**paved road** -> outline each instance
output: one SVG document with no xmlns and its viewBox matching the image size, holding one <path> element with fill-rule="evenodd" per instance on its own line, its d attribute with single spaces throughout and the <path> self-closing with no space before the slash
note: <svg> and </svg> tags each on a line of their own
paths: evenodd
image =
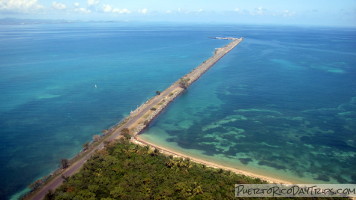
<svg viewBox="0 0 356 200">
<path fill-rule="evenodd" d="M 176 84 L 174 84 L 173 87 L 168 88 L 159 95 L 156 96 L 148 102 L 148 104 L 142 109 L 136 115 L 132 117 L 126 122 L 124 126 L 122 126 L 114 131 L 106 140 L 107 141 L 111 141 L 117 138 L 118 138 L 121 133 L 122 129 L 127 128 L 131 126 L 135 123 L 137 122 L 137 120 L 144 116 L 150 109 L 156 105 L 163 99 L 167 96 L 177 88 L 180 87 Z M 104 142 L 103 142 L 97 146 L 93 149 L 88 152 L 85 156 L 74 163 L 65 170 L 62 174 L 63 176 L 67 177 L 71 176 L 80 170 L 80 169 L 83 165 L 94 153 L 94 152 L 103 148 L 104 148 Z M 39 200 L 43 199 L 48 192 L 50 190 L 54 191 L 57 188 L 63 183 L 63 179 L 62 176 L 56 176 L 52 181 L 47 184 L 32 197 L 31 199 L 35 200 Z"/>
<path fill-rule="evenodd" d="M 110 135 L 105 141 L 111 141 L 119 137 L 121 133 L 122 129 L 131 127 L 135 123 L 149 111 L 153 107 L 160 103 L 164 99 L 169 96 L 172 92 L 176 90 L 180 93 L 183 91 L 177 82 L 174 82 L 170 87 L 165 90 L 159 95 L 156 96 L 151 99 L 142 107 L 132 115 L 130 117 L 128 121 L 122 126 L 113 131 Z M 61 175 L 67 177 L 71 176 L 80 170 L 83 165 L 96 151 L 104 148 L 104 141 L 97 146 L 91 150 L 87 152 L 85 156 L 80 159 L 67 168 L 62 174 L 56 177 L 42 188 L 29 199 L 36 200 L 42 200 L 45 196 L 51 189 L 53 191 L 57 188 L 63 183 L 63 179 Z M 203 63 L 190 73 L 185 76 L 190 79 L 190 84 L 197 80 L 197 79 L 211 67 L 226 54 L 241 42 L 243 40 L 234 40 L 229 44 L 224 47 L 219 49 L 214 55 Z"/>
</svg>

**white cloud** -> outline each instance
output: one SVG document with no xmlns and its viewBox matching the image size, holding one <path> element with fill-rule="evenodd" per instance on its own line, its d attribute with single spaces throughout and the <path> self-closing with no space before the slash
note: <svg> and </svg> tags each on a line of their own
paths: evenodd
<svg viewBox="0 0 356 200">
<path fill-rule="evenodd" d="M 111 5 L 104 4 L 103 7 L 103 12 L 112 12 L 113 9 Z"/>
<path fill-rule="evenodd" d="M 282 15 L 285 17 L 290 17 L 296 15 L 296 12 L 288 10 L 284 10 L 283 12 L 282 10 Z"/>
<path fill-rule="evenodd" d="M 91 13 L 91 10 L 90 10 L 86 8 L 75 8 L 74 11 L 79 13 L 83 13 L 86 14 Z"/>
<path fill-rule="evenodd" d="M 37 0 L 0 0 L 0 11 L 17 12 L 21 12 L 26 13 L 35 12 L 39 10 L 45 8 L 37 2 Z"/>
<path fill-rule="evenodd" d="M 99 0 L 87 0 L 88 5 L 91 6 L 99 4 Z"/>
<path fill-rule="evenodd" d="M 110 13 L 125 14 L 129 14 L 132 12 L 126 8 L 122 9 L 117 8 L 113 8 L 111 5 L 105 4 L 104 4 L 102 8 L 103 12 Z"/>
<path fill-rule="evenodd" d="M 144 9 L 139 9 L 138 12 L 142 14 L 147 14 L 148 13 L 148 9 L 146 8 L 142 8 Z"/>
<path fill-rule="evenodd" d="M 256 15 L 265 15 L 267 10 L 266 9 L 262 7 L 257 7 L 259 8 L 255 8 L 254 12 L 251 14 Z"/>
<path fill-rule="evenodd" d="M 196 11 L 192 10 L 191 10 L 179 8 L 174 12 L 178 13 L 189 14 L 190 13 L 199 12 L 199 10 L 194 10 Z"/>
<path fill-rule="evenodd" d="M 192 10 L 177 8 L 179 9 L 171 10 L 166 10 L 162 12 L 168 15 L 169 14 L 182 14 L 187 15 L 192 14 L 197 15 L 195 14 L 200 14 L 210 12 L 208 11 L 207 11 L 201 8 L 200 9 Z M 139 10 L 139 13 L 144 14 L 146 14 L 149 13 L 149 10 L 147 10 L 147 13 L 145 12 L 141 12 L 144 10 Z"/>
<path fill-rule="evenodd" d="M 75 8 L 74 7 L 74 12 L 86 14 L 88 14 L 92 12 L 90 9 L 82 7 L 80 7 L 80 3 L 77 2 L 73 3 L 73 4 Z"/>
<path fill-rule="evenodd" d="M 67 7 L 64 3 L 56 2 L 52 2 L 52 6 L 54 9 L 61 10 L 68 8 Z"/>
<path fill-rule="evenodd" d="M 241 15 L 260 16 L 264 16 L 283 17 L 291 17 L 296 15 L 297 14 L 295 11 L 287 10 L 288 9 L 282 10 L 270 10 L 262 7 L 258 7 L 252 10 L 248 10 L 239 8 L 236 8 L 232 11 Z"/>
<path fill-rule="evenodd" d="M 205 12 L 205 10 L 203 9 L 199 9 L 197 10 L 184 10 L 184 14 L 199 14 Z"/>
<path fill-rule="evenodd" d="M 112 11 L 113 13 L 126 14 L 130 14 L 131 12 L 131 11 L 125 8 L 123 9 L 114 8 Z"/>
</svg>

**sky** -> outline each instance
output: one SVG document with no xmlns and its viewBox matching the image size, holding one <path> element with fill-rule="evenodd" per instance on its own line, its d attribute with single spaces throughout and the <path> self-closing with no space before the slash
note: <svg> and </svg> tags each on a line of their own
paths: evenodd
<svg viewBox="0 0 356 200">
<path fill-rule="evenodd" d="M 84 20 L 90 20 L 131 21 L 154 22 L 219 23 L 258 24 L 306 25 L 331 26 L 351 26 L 356 27 L 356 0 L 247 0 L 158 0 L 58 0 L 0 0 L 0 18 L 45 19 Z"/>
</svg>

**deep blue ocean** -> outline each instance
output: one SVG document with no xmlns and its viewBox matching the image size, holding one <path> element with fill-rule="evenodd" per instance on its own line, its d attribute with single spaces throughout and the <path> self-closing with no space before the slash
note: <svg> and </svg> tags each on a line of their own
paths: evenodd
<svg viewBox="0 0 356 200">
<path fill-rule="evenodd" d="M 252 171 L 276 173 L 282 175 L 287 174 L 290 179 L 339 183 L 356 183 L 356 175 L 354 171 L 356 147 L 356 29 L 332 28 L 234 25 L 158 25 L 115 23 L 75 23 L 64 24 L 0 25 L 0 152 L 0 199 L 17 198 L 31 182 L 50 173 L 57 168 L 62 158 L 71 158 L 82 149 L 82 145 L 91 140 L 92 136 L 113 125 L 149 98 L 155 95 L 155 91 L 164 89 L 212 55 L 215 48 L 225 45 L 228 41 L 209 39 L 215 36 L 226 36 L 245 37 L 244 41 L 225 57 L 175 102 L 150 127 L 142 136 L 174 148 L 179 148 L 225 164 L 248 169 Z"/>
</svg>

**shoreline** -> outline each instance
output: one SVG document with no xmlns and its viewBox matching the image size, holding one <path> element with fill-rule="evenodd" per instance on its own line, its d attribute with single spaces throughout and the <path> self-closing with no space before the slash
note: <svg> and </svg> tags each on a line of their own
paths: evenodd
<svg viewBox="0 0 356 200">
<path fill-rule="evenodd" d="M 93 147 L 82 153 L 84 154 L 79 153 L 77 156 L 70 160 L 70 165 L 64 168 L 56 170 L 57 173 L 36 181 L 34 184 L 41 183 L 36 188 L 26 195 L 24 199 L 42 200 L 47 193 L 56 189 L 62 184 L 64 180 L 62 177 L 68 177 L 73 175 L 78 172 L 87 160 L 97 151 L 105 148 L 105 142 L 110 142 L 122 137 L 123 133 L 127 133 L 134 137 L 140 134 L 171 102 L 175 100 L 175 98 L 184 92 L 190 85 L 196 81 L 208 70 L 223 57 L 238 45 L 244 38 L 228 38 L 232 41 L 228 44 L 220 48 L 216 48 L 212 56 L 206 60 L 187 74 L 182 77 L 167 88 L 163 92 L 158 91 L 155 96 L 148 100 L 135 110 L 131 111 L 130 115 L 108 130 L 106 130 L 103 136 Z"/>
<path fill-rule="evenodd" d="M 264 175 L 258 174 L 251 172 L 230 167 L 200 158 L 194 157 L 196 156 L 189 155 L 170 149 L 169 148 L 160 146 L 151 142 L 149 142 L 143 139 L 138 135 L 136 136 L 131 138 L 131 142 L 132 142 L 139 145 L 150 146 L 157 149 L 162 153 L 169 156 L 170 155 L 182 158 L 188 158 L 192 161 L 196 163 L 205 165 L 208 167 L 221 169 L 233 172 L 234 173 L 247 176 L 253 178 L 257 178 L 265 181 L 269 183 L 288 184 L 295 184 L 292 182 Z"/>
</svg>

